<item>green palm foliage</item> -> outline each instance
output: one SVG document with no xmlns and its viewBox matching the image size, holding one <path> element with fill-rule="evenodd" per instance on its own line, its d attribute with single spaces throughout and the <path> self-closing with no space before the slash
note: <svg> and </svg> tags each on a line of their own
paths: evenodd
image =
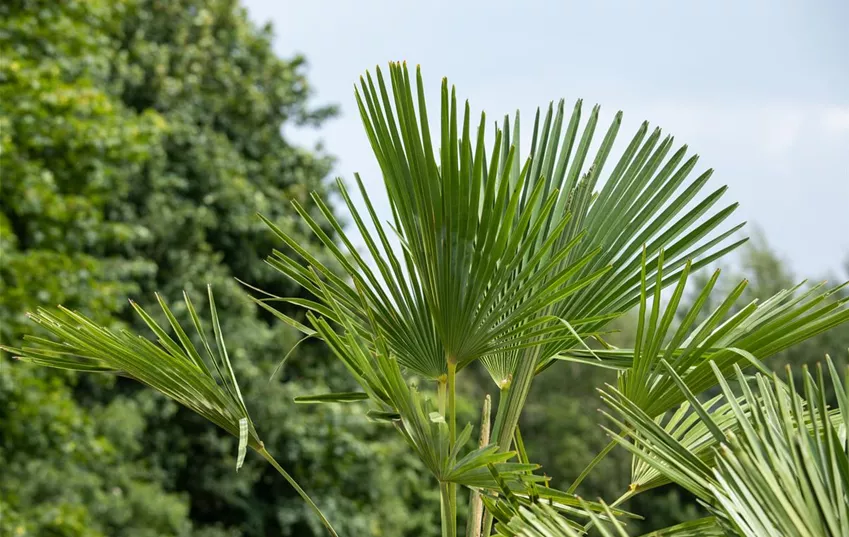
<svg viewBox="0 0 849 537">
<path fill-rule="evenodd" d="M 735 365 L 754 365 L 764 372 L 762 361 L 781 351 L 849 320 L 848 298 L 835 298 L 846 284 L 828 289 L 823 283 L 804 289 L 804 282 L 791 289 L 783 290 L 763 302 L 754 300 L 745 305 L 737 303 L 747 284 L 745 280 L 736 286 L 711 309 L 709 299 L 716 299 L 713 292 L 720 273 L 716 271 L 698 292 L 692 305 L 686 310 L 680 307 L 691 270 L 689 264 L 685 266 L 670 298 L 665 302 L 660 298 L 661 283 L 665 276 L 662 268 L 663 256 L 661 251 L 654 286 L 649 282 L 643 269 L 636 341 L 632 349 L 570 350 L 557 357 L 620 370 L 619 391 L 651 416 L 657 416 L 683 402 L 684 397 L 670 372 L 661 367 L 661 361 L 666 360 L 674 373 L 680 376 L 690 391 L 700 393 L 716 385 L 718 381 L 711 369 L 716 366 L 725 377 L 731 374 Z M 676 317 L 681 319 L 673 330 Z"/>
<path fill-rule="evenodd" d="M 738 366 L 736 372 L 742 395 L 736 395 L 717 365 L 711 368 L 722 388 L 722 404 L 700 402 L 682 382 L 677 385 L 689 402 L 689 425 L 683 435 L 680 427 L 671 429 L 659 420 L 653 419 L 615 389 L 606 389 L 604 397 L 616 418 L 611 418 L 618 427 L 625 427 L 627 434 L 611 433 L 619 444 L 625 447 L 647 466 L 693 493 L 713 515 L 714 524 L 730 535 L 745 537 L 763 537 L 779 535 L 796 535 L 804 537 L 846 535 L 849 531 L 849 449 L 845 433 L 849 407 L 849 395 L 839 374 L 829 359 L 828 364 L 837 400 L 837 408 L 827 406 L 822 368 L 818 368 L 816 381 L 805 371 L 804 396 L 797 393 L 792 376 L 788 375 L 789 384 L 760 374 L 749 380 Z M 693 436 L 703 437 L 697 449 L 691 441 Z"/>
<path fill-rule="evenodd" d="M 302 488 L 271 456 L 260 439 L 247 410 L 228 356 L 216 310 L 212 290 L 207 288 L 214 344 L 212 343 L 188 294 L 184 293 L 185 306 L 194 328 L 194 340 L 200 343 L 200 351 L 161 296 L 157 295 L 159 305 L 176 340 L 150 315 L 136 303 L 131 302 L 134 309 L 157 338 L 156 343 L 125 330 L 117 333 L 97 325 L 85 316 L 62 307 L 55 313 L 41 309 L 29 316 L 33 321 L 56 338 L 59 342 L 36 336 L 26 336 L 25 340 L 33 345 L 18 349 L 2 347 L 20 360 L 43 366 L 75 371 L 117 374 L 137 380 L 192 410 L 239 439 L 236 469 L 241 467 L 249 446 L 269 461 L 304 499 L 332 535 L 336 534 L 329 522 Z"/>
<path fill-rule="evenodd" d="M 713 307 L 708 305 L 720 273 L 716 270 L 698 292 L 691 306 L 686 310 L 680 307 L 691 272 L 690 263 L 686 264 L 668 301 L 661 300 L 661 282 L 666 278 L 661 266 L 664 256 L 661 250 L 653 284 L 648 280 L 645 265 L 642 271 L 637 332 L 633 348 L 573 349 L 560 354 L 556 358 L 619 370 L 617 392 L 652 418 L 656 418 L 684 403 L 665 425 L 667 431 L 688 432 L 685 439 L 692 450 L 700 452 L 707 431 L 697 434 L 690 430 L 691 422 L 682 420 L 687 414 L 686 400 L 680 386 L 697 394 L 716 386 L 718 380 L 712 369 L 717 368 L 724 377 L 732 374 L 736 366 L 753 366 L 766 373 L 762 361 L 781 351 L 849 320 L 848 299 L 835 298 L 845 284 L 827 290 L 822 283 L 803 290 L 804 282 L 791 289 L 781 291 L 761 303 L 756 300 L 743 305 L 737 303 L 748 282 L 742 281 Z M 633 490 L 651 488 L 665 483 L 658 473 L 635 459 L 631 480 Z M 612 441 L 577 479 L 569 490 L 573 492 L 590 471 L 616 444 Z M 717 420 L 722 424 L 721 414 L 728 407 L 717 407 Z M 681 319 L 673 330 L 676 317 Z"/>
<path fill-rule="evenodd" d="M 845 433 L 849 410 L 849 391 L 830 359 L 826 358 L 837 403 L 835 408 L 827 405 L 823 369 L 818 366 L 815 379 L 805 370 L 803 395 L 798 393 L 788 370 L 788 383 L 782 382 L 777 375 L 746 377 L 739 366 L 734 366 L 741 394 L 736 394 L 720 368 L 712 363 L 712 371 L 723 394 L 701 403 L 664 360 L 661 366 L 669 372 L 686 401 L 673 415 L 663 419 L 653 418 L 613 386 L 601 392 L 611 411 L 607 416 L 622 433 L 607 429 L 617 443 L 633 453 L 644 469 L 638 475 L 643 479 L 632 493 L 670 482 L 683 486 L 697 497 L 711 516 L 652 532 L 641 537 L 682 537 L 709 536 L 770 537 L 781 535 L 808 537 L 842 536 L 849 534 L 849 444 Z M 541 501 L 521 506 L 509 498 L 486 503 L 501 521 L 495 526 L 496 534 L 508 537 L 575 537 L 586 534 Z M 602 536 L 627 536 L 625 525 L 611 515 L 604 520 L 594 513 L 587 514 Z M 646 480 L 650 474 L 657 478 Z"/>
<path fill-rule="evenodd" d="M 581 528 L 574 528 L 561 516 L 544 502 L 540 502 L 527 507 L 523 506 L 505 511 L 509 518 L 495 525 L 495 535 L 501 537 L 583 537 L 587 533 Z M 702 518 L 641 535 L 640 537 L 727 537 L 723 531 L 712 518 Z M 611 516 L 603 518 L 593 513 L 588 514 L 600 537 L 630 537 L 626 525 Z"/>
<path fill-rule="evenodd" d="M 673 139 L 642 125 L 598 193 L 593 193 L 608 160 L 623 117 L 618 113 L 587 168 L 588 155 L 598 119 L 598 106 L 581 129 L 582 102 L 578 102 L 567 124 L 563 102 L 549 110 L 542 125 L 537 114 L 530 154 L 524 162 L 519 155 L 519 119 L 495 127 L 494 142 L 488 151 L 485 115 L 473 126 L 468 103 L 460 110 L 455 93 L 444 79 L 438 137 L 431 129 L 420 70 L 413 83 L 405 65 L 390 64 L 389 85 L 378 68 L 375 80 L 367 73 L 356 95 L 367 134 L 382 171 L 394 221 L 380 222 L 358 175 L 356 181 L 364 199 L 367 215 L 361 215 L 340 181 L 342 195 L 370 256 L 361 255 L 318 195 L 313 198 L 321 214 L 340 236 L 345 250 L 335 244 L 306 209 L 295 202 L 294 208 L 345 269 L 348 279 L 340 278 L 273 223 L 267 222 L 291 252 L 275 251 L 268 263 L 320 297 L 320 278 L 362 335 L 379 331 L 402 366 L 427 378 L 438 379 L 453 361 L 459 369 L 481 357 L 498 383 L 509 380 L 521 349 L 545 347 L 538 360 L 543 364 L 563 349 L 580 346 L 575 330 L 585 337 L 640 300 L 640 251 L 655 257 L 666 247 L 667 286 L 690 260 L 700 267 L 740 244 L 716 247 L 740 227 L 735 226 L 705 240 L 734 210 L 736 203 L 711 212 L 725 190 L 724 186 L 700 198 L 710 171 L 688 181 L 698 158 L 686 158 L 686 145 L 671 154 Z M 326 303 L 287 299 L 338 322 Z"/>
<path fill-rule="evenodd" d="M 454 410 L 455 374 L 479 358 L 502 391 L 493 428 L 493 443 L 507 455 L 533 376 L 561 358 L 621 369 L 621 390 L 656 416 L 684 401 L 673 382 L 658 366 L 662 358 L 670 361 L 692 389 L 701 391 L 716 384 L 707 362 L 713 359 L 727 375 L 737 363 L 760 365 L 760 360 L 848 319 L 844 304 L 828 302 L 828 292 L 789 290 L 760 305 L 751 304 L 731 314 L 743 287 L 737 288 L 706 320 L 696 323 L 716 280 L 712 279 L 674 334 L 669 334 L 689 274 L 745 242 L 728 240 L 743 224 L 724 226 L 737 203 L 720 203 L 725 186 L 704 192 L 711 170 L 690 178 L 698 159 L 644 122 L 612 167 L 607 165 L 623 116 L 618 113 L 590 157 L 600 108 L 594 107 L 584 122 L 582 101 L 567 116 L 563 102 L 535 118 L 529 155 L 520 158 L 520 121 L 505 119 L 488 139 L 484 114 L 473 124 L 469 103 L 458 107 L 455 90 L 443 79 L 438 125 L 431 126 L 420 69 L 413 78 L 404 64 L 390 64 L 388 78 L 379 70 L 363 77 L 355 94 L 366 132 L 380 166 L 391 210 L 391 222 L 381 223 L 359 176 L 354 176 L 366 210 L 359 210 L 341 180 L 340 191 L 367 252 L 360 252 L 321 198 L 312 196 L 323 222 L 297 202 L 293 207 L 346 273 L 340 277 L 273 222 L 265 222 L 287 247 L 268 257 L 269 264 L 311 292 L 315 300 L 264 295 L 253 300 L 308 336 L 325 340 L 363 388 L 363 394 L 323 394 L 301 401 L 347 401 L 369 399 L 375 407 L 371 416 L 392 420 L 442 484 L 458 447 Z M 635 349 L 590 349 L 587 339 L 602 341 L 606 323 L 637 304 L 641 307 L 640 335 Z M 447 422 L 447 438 L 440 439 L 440 426 L 426 423 L 432 411 L 409 386 L 403 372 L 438 382 L 438 412 Z M 309 309 L 308 326 L 274 309 L 279 300 Z M 677 283 L 671 303 L 661 317 L 661 290 Z M 445 524 L 451 524 L 456 498 L 450 483 Z M 329 225 L 341 239 L 338 245 L 322 230 Z M 485 534 L 493 521 L 489 512 L 482 525 Z M 647 317 L 648 297 L 654 297 L 652 313 Z M 475 472 L 482 472 L 487 459 L 479 460 Z"/>
</svg>

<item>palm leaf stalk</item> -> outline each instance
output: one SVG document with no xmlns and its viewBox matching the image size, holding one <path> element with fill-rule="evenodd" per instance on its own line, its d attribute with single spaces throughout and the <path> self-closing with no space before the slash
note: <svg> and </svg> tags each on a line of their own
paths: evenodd
<svg viewBox="0 0 849 537">
<path fill-rule="evenodd" d="M 43 329 L 59 341 L 36 336 L 25 336 L 25 341 L 31 344 L 19 348 L 1 347 L 21 361 L 64 370 L 113 374 L 131 378 L 148 386 L 195 412 L 239 439 L 236 467 L 237 471 L 243 464 L 248 446 L 256 451 L 278 471 L 301 497 L 333 537 L 338 535 L 316 504 L 291 475 L 282 468 L 268 451 L 259 436 L 248 412 L 226 349 L 211 287 L 207 288 L 214 344 L 210 339 L 188 294 L 184 292 L 185 306 L 193 327 L 195 340 L 200 342 L 200 351 L 163 299 L 157 294 L 158 303 L 176 339 L 139 305 L 131 301 L 134 310 L 156 336 L 156 343 L 125 330 L 115 333 L 98 325 L 85 316 L 60 306 L 57 312 L 40 309 L 28 317 Z"/>
</svg>

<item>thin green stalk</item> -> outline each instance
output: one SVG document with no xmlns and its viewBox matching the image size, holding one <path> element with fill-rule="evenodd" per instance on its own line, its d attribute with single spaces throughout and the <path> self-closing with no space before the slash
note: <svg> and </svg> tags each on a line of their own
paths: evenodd
<svg viewBox="0 0 849 537">
<path fill-rule="evenodd" d="M 455 390 L 456 365 L 449 360 L 448 373 L 438 378 L 437 398 L 439 413 L 445 417 L 449 425 L 449 436 L 452 446 L 455 439 L 456 409 Z M 442 537 L 456 537 L 457 530 L 456 517 L 456 489 L 453 483 L 440 483 L 440 501 Z"/>
<path fill-rule="evenodd" d="M 446 416 L 446 376 L 443 375 L 438 378 L 437 393 L 437 398 L 438 410 L 441 415 Z"/>
<path fill-rule="evenodd" d="M 450 444 L 453 448 L 456 438 L 456 362 L 449 357 L 447 367 L 447 390 L 448 420 Z M 447 483 L 448 490 L 450 513 L 450 521 L 451 528 L 450 535 L 454 536 L 457 532 L 457 522 L 456 518 L 457 504 L 457 487 L 455 483 Z"/>
<path fill-rule="evenodd" d="M 452 444 L 452 446 L 456 439 L 456 364 L 454 361 L 449 359 L 448 364 L 447 379 L 448 417 L 449 435 Z"/>
<path fill-rule="evenodd" d="M 497 437 L 501 429 L 505 419 L 506 410 L 508 406 L 506 402 L 509 397 L 510 387 L 510 383 L 505 383 L 501 385 L 495 421 L 492 433 L 492 436 Z M 483 522 L 481 536 L 487 537 L 491 534 L 491 530 L 493 522 L 493 516 L 489 511 L 485 511 L 483 518 Z"/>
<path fill-rule="evenodd" d="M 451 489 L 454 485 L 450 483 L 440 483 L 441 527 L 442 525 L 442 537 L 456 537 L 457 533 L 456 518 L 456 502 L 451 502 Z"/>
<path fill-rule="evenodd" d="M 264 447 L 261 447 L 256 451 L 265 458 L 287 481 L 296 491 L 318 517 L 328 532 L 333 537 L 338 537 L 338 535 L 324 515 L 310 497 L 288 473 L 284 470 Z"/>
<path fill-rule="evenodd" d="M 614 440 L 609 443 L 603 450 L 599 452 L 570 486 L 567 490 L 568 493 L 574 493 L 577 488 L 595 467 L 598 463 L 599 464 L 616 445 L 616 441 Z"/>
<path fill-rule="evenodd" d="M 515 373 L 508 389 L 502 391 L 502 396 L 500 400 L 493 432 L 501 452 L 507 451 L 511 448 L 512 439 L 529 392 L 536 370 L 540 348 L 536 346 L 520 359 Z M 484 519 L 482 536 L 487 537 L 492 533 L 493 516 L 488 511 Z"/>
</svg>

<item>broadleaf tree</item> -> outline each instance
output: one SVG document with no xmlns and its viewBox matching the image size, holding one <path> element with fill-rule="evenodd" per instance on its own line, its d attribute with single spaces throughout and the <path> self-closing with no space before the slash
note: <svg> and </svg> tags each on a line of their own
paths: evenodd
<svg viewBox="0 0 849 537">
<path fill-rule="evenodd" d="M 151 332 L 126 299 L 132 298 L 164 328 L 170 325 L 153 298 L 157 290 L 189 335 L 194 329 L 181 292 L 186 287 L 212 340 L 205 284 L 212 284 L 227 350 L 253 420 L 262 421 L 263 441 L 297 480 L 320 473 L 309 491 L 345 533 L 433 534 L 435 516 L 409 512 L 404 505 L 433 501 L 419 489 L 421 467 L 388 432 L 369 422 L 358 406 L 292 409 L 292 396 L 345 384 L 344 370 L 312 341 L 304 341 L 271 383 L 268 379 L 300 336 L 246 299 L 233 275 L 279 293 L 300 292 L 268 270 L 262 259 L 277 241 L 253 212 L 262 211 L 307 244 L 312 240 L 281 199 L 306 199 L 308 191 L 331 192 L 334 184 L 325 180 L 333 159 L 321 148 L 299 146 L 288 136 L 294 127 L 314 128 L 333 116 L 335 107 L 315 105 L 303 57 L 279 58 L 272 50 L 272 29 L 254 27 L 237 1 L 53 1 L 16 0 L 0 4 L 0 338 L 7 345 L 35 331 L 25 313 L 60 303 L 112 331 Z M 57 373 L 13 363 L 5 352 L 0 358 L 0 460 L 5 472 L 0 484 L 0 507 L 11 534 L 38 535 L 51 530 L 66 535 L 176 535 L 321 535 L 323 528 L 293 489 L 266 464 L 248 457 L 238 473 L 233 471 L 239 438 L 210 431 L 203 418 L 121 376 Z M 390 488 L 386 475 L 403 476 Z"/>
</svg>

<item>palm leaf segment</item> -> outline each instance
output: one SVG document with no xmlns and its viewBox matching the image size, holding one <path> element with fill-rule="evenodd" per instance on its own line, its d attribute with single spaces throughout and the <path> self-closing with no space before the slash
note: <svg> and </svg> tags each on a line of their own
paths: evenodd
<svg viewBox="0 0 849 537">
<path fill-rule="evenodd" d="M 196 340 L 202 345 L 198 349 L 163 299 L 157 295 L 160 307 L 176 337 L 176 342 L 156 320 L 137 304 L 131 301 L 132 307 L 157 337 L 159 345 L 124 330 L 117 334 L 97 325 L 83 315 L 60 306 L 58 315 L 43 309 L 29 315 L 32 320 L 57 338 L 59 342 L 35 336 L 25 336 L 25 340 L 34 344 L 20 349 L 5 349 L 17 355 L 18 359 L 38 365 L 76 371 L 113 373 L 132 378 L 160 392 L 197 413 L 240 439 L 239 454 L 237 467 L 241 466 L 247 445 L 258 450 L 262 445 L 246 408 L 225 347 L 211 289 L 209 289 L 209 304 L 213 330 L 214 346 L 210 341 L 189 295 L 184 293 L 186 311 L 191 318 Z"/>
<path fill-rule="evenodd" d="M 582 103 L 578 102 L 567 123 L 563 102 L 541 122 L 537 113 L 529 158 L 521 165 L 519 119 L 496 128 L 489 152 L 484 116 L 473 126 L 469 106 L 458 108 L 454 90 L 443 80 L 439 131 L 432 134 L 419 71 L 414 84 L 405 66 L 390 64 L 388 84 L 378 68 L 375 80 L 367 73 L 356 94 L 365 129 L 381 168 L 392 212 L 392 222 L 385 226 L 378 218 L 358 175 L 355 179 L 365 201 L 364 215 L 355 206 L 340 180 L 340 193 L 369 252 L 362 256 L 324 202 L 313 195 L 318 210 L 339 237 L 344 249 L 335 243 L 309 211 L 296 202 L 295 209 L 347 273 L 343 279 L 274 223 L 266 222 L 288 247 L 287 252 L 275 251 L 268 262 L 320 298 L 324 284 L 367 342 L 370 332 L 380 332 L 401 365 L 431 380 L 445 374 L 449 360 L 460 368 L 481 357 L 497 382 L 508 381 L 522 348 L 534 347 L 542 367 L 562 350 L 571 348 L 639 301 L 641 248 L 654 260 L 665 247 L 667 276 L 662 285 L 673 282 L 690 258 L 695 268 L 710 262 L 741 243 L 720 246 L 740 225 L 713 235 L 737 204 L 713 210 L 726 187 L 701 195 L 711 171 L 688 181 L 698 157 L 686 157 L 686 146 L 672 152 L 673 139 L 642 125 L 598 192 L 594 193 L 615 141 L 623 115 L 617 113 L 588 169 L 586 165 L 600 112 L 596 106 L 581 130 Z M 325 301 L 271 297 L 304 306 L 333 321 L 340 321 Z M 287 317 L 286 321 L 310 335 L 313 330 Z"/>
<path fill-rule="evenodd" d="M 612 410 L 622 419 L 614 419 L 615 424 L 628 430 L 628 435 L 611 434 L 640 460 L 668 480 L 679 484 L 695 494 L 713 514 L 714 526 L 724 528 L 726 534 L 744 537 L 765 537 L 779 535 L 798 535 L 803 537 L 840 536 L 849 534 L 849 449 L 845 433 L 849 409 L 849 393 L 832 363 L 828 360 L 837 408 L 827 406 L 822 369 L 818 368 L 816 382 L 805 372 L 804 397 L 796 393 L 792 376 L 788 375 L 789 384 L 758 374 L 753 382 L 746 379 L 738 366 L 736 370 L 743 396 L 734 395 L 718 366 L 712 366 L 715 377 L 722 387 L 722 401 L 701 404 L 682 382 L 679 387 L 697 417 L 682 435 L 667 429 L 626 398 L 610 389 L 604 395 Z M 694 450 L 693 437 L 701 437 L 700 448 Z"/>
</svg>

